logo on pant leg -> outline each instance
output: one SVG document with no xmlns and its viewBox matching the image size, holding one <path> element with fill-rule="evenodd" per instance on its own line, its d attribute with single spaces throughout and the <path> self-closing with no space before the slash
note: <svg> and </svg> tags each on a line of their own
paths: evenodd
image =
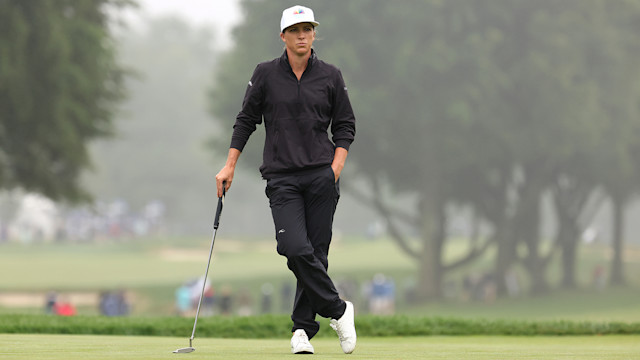
<svg viewBox="0 0 640 360">
<path fill-rule="evenodd" d="M 278 234 L 287 232 L 284 230 L 286 229 L 280 229 L 278 232 Z"/>
</svg>

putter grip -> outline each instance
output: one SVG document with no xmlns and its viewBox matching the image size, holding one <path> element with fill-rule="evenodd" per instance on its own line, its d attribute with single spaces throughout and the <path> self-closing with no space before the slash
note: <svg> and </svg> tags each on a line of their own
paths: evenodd
<svg viewBox="0 0 640 360">
<path fill-rule="evenodd" d="M 226 189 L 226 182 L 223 182 L 223 192 L 222 197 L 218 197 L 218 203 L 215 216 L 214 223 L 214 229 L 218 229 L 219 225 L 220 216 L 222 211 L 224 200 Z"/>
</svg>

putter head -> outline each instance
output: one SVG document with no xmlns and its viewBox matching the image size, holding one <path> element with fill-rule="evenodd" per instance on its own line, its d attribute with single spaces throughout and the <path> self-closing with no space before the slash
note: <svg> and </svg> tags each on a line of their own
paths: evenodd
<svg viewBox="0 0 640 360">
<path fill-rule="evenodd" d="M 172 352 L 175 353 L 189 353 L 195 351 L 195 348 L 191 347 L 184 347 L 186 348 L 181 348 L 174 351 Z"/>
</svg>

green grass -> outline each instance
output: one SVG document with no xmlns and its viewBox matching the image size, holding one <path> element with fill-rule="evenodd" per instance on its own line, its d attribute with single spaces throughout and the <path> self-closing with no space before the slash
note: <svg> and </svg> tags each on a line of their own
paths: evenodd
<svg viewBox="0 0 640 360">
<path fill-rule="evenodd" d="M 74 243 L 54 244 L 1 244 L 0 250 L 0 286 L 0 292 L 26 292 L 40 295 L 49 290 L 66 291 L 95 291 L 119 288 L 127 289 L 135 300 L 133 306 L 133 316 L 168 316 L 173 314 L 175 289 L 186 280 L 201 276 L 205 270 L 210 238 L 159 238 L 117 243 L 112 242 L 93 244 Z M 352 278 L 362 283 L 380 272 L 395 277 L 398 291 L 397 312 L 403 314 L 426 316 L 501 319 L 539 320 L 612 321 L 640 322 L 640 312 L 640 278 L 634 275 L 640 272 L 640 250 L 629 245 L 625 263 L 630 286 L 626 288 L 612 288 L 600 293 L 588 287 L 592 267 L 596 264 L 608 264 L 611 251 L 601 246 L 581 246 L 578 273 L 581 287 L 576 290 L 553 292 L 545 296 L 516 299 L 501 299 L 491 304 L 463 302 L 456 298 L 441 302 L 415 305 L 404 302 L 404 285 L 416 277 L 416 264 L 410 260 L 389 240 L 370 241 L 354 238 L 346 238 L 332 243 L 329 271 L 334 279 Z M 243 288 L 249 289 L 253 297 L 255 311 L 259 309 L 260 287 L 270 281 L 275 287 L 274 310 L 281 313 L 279 286 L 285 282 L 293 283 L 293 278 L 286 266 L 286 260 L 277 254 L 274 240 L 231 239 L 220 233 L 217 239 L 209 278 L 217 289 L 228 284 L 234 291 Z M 489 254 L 476 263 L 453 274 L 446 279 L 459 283 L 464 274 L 490 270 L 492 262 Z M 467 247 L 466 242 L 459 240 L 447 245 L 446 250 L 449 259 L 461 256 Z M 12 308 L 0 306 L 0 314 L 25 313 L 41 313 L 41 308 Z M 366 313 L 366 305 L 362 299 L 353 299 L 360 314 Z M 94 307 L 80 307 L 79 314 L 95 315 L 98 310 Z M 550 269 L 549 279 L 558 279 L 557 260 Z"/>
<path fill-rule="evenodd" d="M 0 291 L 22 291 L 40 293 L 53 289 L 60 291 L 99 291 L 103 289 L 124 288 L 133 291 L 138 298 L 133 310 L 136 314 L 153 315 L 171 315 L 173 308 L 175 289 L 187 280 L 202 276 L 206 265 L 210 239 L 152 239 L 126 243 L 80 244 L 5 244 L 0 247 L 0 273 L 13 275 L 0 279 Z M 230 285 L 236 290 L 242 287 L 251 289 L 257 309 L 261 285 L 270 281 L 275 287 L 277 299 L 275 305 L 279 309 L 279 286 L 284 282 L 293 283 L 293 277 L 286 265 L 286 259 L 275 252 L 275 241 L 241 241 L 225 238 L 222 234 L 217 238 L 209 276 L 215 287 Z M 331 272 L 337 276 L 344 274 L 370 279 L 378 270 L 405 276 L 413 273 L 413 265 L 389 242 L 378 242 L 371 245 L 337 241 L 332 248 Z M 367 257 L 352 256 L 363 249 L 367 250 Z M 81 309 L 90 312 L 95 313 L 95 309 Z M 372 263 L 371 258 L 381 259 Z M 10 311 L 0 309 L 0 313 Z"/>
<path fill-rule="evenodd" d="M 10 272 L 16 275 L 2 280 L 2 287 L 17 290 L 48 289 L 89 289 L 122 287 L 133 288 L 141 286 L 178 285 L 191 277 L 197 277 L 204 273 L 208 252 L 207 244 L 187 249 L 159 244 L 127 244 L 109 243 L 107 244 L 69 244 L 21 246 L 17 245 L 5 246 L 0 254 L 0 272 L 5 273 Z M 217 280 L 234 281 L 240 278 L 245 278 L 256 270 L 268 277 L 282 269 L 277 254 L 268 254 L 256 251 L 246 254 L 239 260 L 235 249 L 224 250 L 226 239 L 219 239 L 214 258 L 215 273 L 210 274 Z M 243 263 L 259 263 L 259 266 L 243 266 Z M 169 253 L 174 250 L 179 253 L 173 259 Z"/>
<path fill-rule="evenodd" d="M 635 288 L 615 287 L 605 291 L 583 290 L 560 291 L 542 296 L 517 299 L 500 299 L 491 304 L 468 303 L 462 302 L 436 302 L 417 306 L 407 310 L 408 314 L 419 315 L 440 316 L 464 318 L 515 319 L 534 321 L 548 320 L 599 321 L 620 321 L 625 322 L 640 321 L 640 290 Z"/>
<path fill-rule="evenodd" d="M 15 276 L 3 278 L 0 287 L 17 290 L 46 289 L 93 289 L 103 287 L 130 287 L 168 285 L 178 285 L 190 277 L 197 277 L 204 273 L 211 239 L 150 239 L 128 243 L 78 244 L 5 244 L 0 247 L 0 273 L 11 273 Z M 216 239 L 211 274 L 212 281 L 232 283 L 257 277 L 265 279 L 288 277 L 290 273 L 286 266 L 286 259 L 276 253 L 275 241 L 239 241 L 221 236 Z M 393 272 L 402 271 L 410 273 L 416 268 L 394 245 L 386 241 L 364 243 L 360 242 L 337 241 L 332 246 L 330 270 L 339 274 L 367 273 L 371 275 L 378 271 Z M 366 254 L 366 256 L 354 256 L 354 254 Z"/>
<path fill-rule="evenodd" d="M 562 337 L 497 337 L 475 336 L 471 337 L 443 337 L 359 338 L 356 351 L 347 358 L 372 360 L 383 359 L 463 359 L 467 360 L 502 359 L 606 360 L 637 359 L 640 352 L 640 336 Z M 179 358 L 200 359 L 259 359 L 263 360 L 297 358 L 289 352 L 289 337 L 273 340 L 215 339 L 195 339 L 193 344 L 197 351 L 189 354 L 172 354 L 173 350 L 188 346 L 188 337 L 83 336 L 63 335 L 0 335 L 0 358 L 15 359 L 43 359 L 56 360 L 97 359 L 175 359 Z M 345 359 L 336 339 L 312 339 L 316 352 L 313 359 Z"/>
<path fill-rule="evenodd" d="M 360 335 L 381 337 L 406 336 L 463 335 L 493 335 L 530 336 L 549 335 L 566 336 L 589 335 L 640 335 L 640 323 L 613 322 L 561 321 L 532 321 L 492 320 L 405 316 L 377 316 L 365 315 L 356 317 L 356 326 Z M 98 316 L 59 317 L 44 315 L 4 315 L 0 324 L 0 333 L 82 334 L 91 335 L 108 335 L 177 336 L 190 333 L 194 319 L 171 317 L 122 317 L 118 318 Z M 233 338 L 278 338 L 289 335 L 291 323 L 287 315 L 265 315 L 245 317 L 207 317 L 198 320 L 198 335 L 202 337 Z M 317 337 L 335 337 L 335 333 L 329 328 L 327 319 L 321 319 L 321 329 Z"/>
</svg>

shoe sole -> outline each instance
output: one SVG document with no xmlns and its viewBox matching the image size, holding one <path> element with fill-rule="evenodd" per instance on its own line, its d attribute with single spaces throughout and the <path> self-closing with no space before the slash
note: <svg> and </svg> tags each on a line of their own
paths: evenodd
<svg viewBox="0 0 640 360">
<path fill-rule="evenodd" d="M 312 349 L 310 349 L 306 348 L 308 349 L 302 349 L 295 352 L 293 350 L 292 348 L 292 352 L 294 354 L 314 354 L 314 350 Z"/>
</svg>

